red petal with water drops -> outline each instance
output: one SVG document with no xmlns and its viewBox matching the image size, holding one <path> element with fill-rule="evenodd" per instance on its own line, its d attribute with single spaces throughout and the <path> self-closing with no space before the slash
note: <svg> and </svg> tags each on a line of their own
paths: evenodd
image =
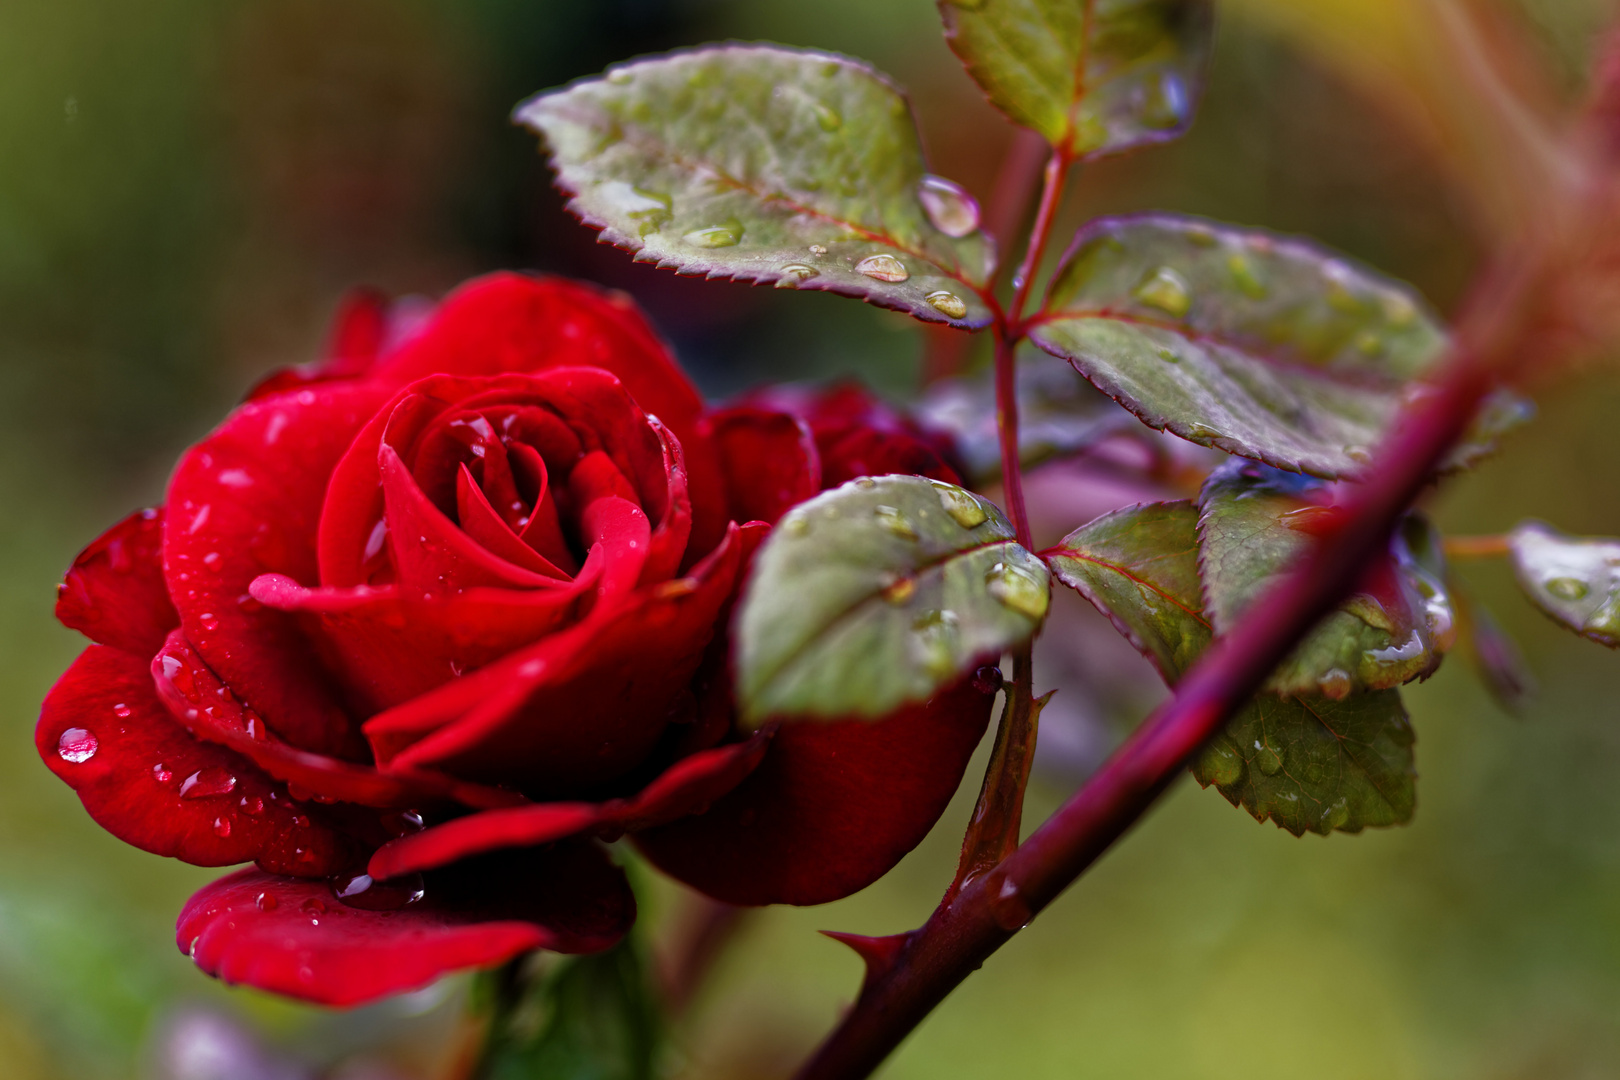
<svg viewBox="0 0 1620 1080">
<path fill-rule="evenodd" d="M 594 845 L 572 844 L 544 851 L 506 854 L 427 878 L 421 898 L 390 911 L 346 906 L 326 884 L 243 870 L 204 887 L 186 904 L 177 923 L 177 944 L 206 972 L 226 981 L 332 1006 L 352 1006 L 421 987 L 450 971 L 493 966 L 534 948 L 566 953 L 593 953 L 613 946 L 634 923 L 635 903 L 622 872 Z"/>
<path fill-rule="evenodd" d="M 760 766 L 734 790 L 701 815 L 636 834 L 637 844 L 661 870 L 717 899 L 740 905 L 823 903 L 849 895 L 878 879 L 921 841 L 950 801 L 988 724 L 994 693 L 984 693 L 969 678 L 921 705 L 906 709 L 882 721 L 797 722 L 781 724 Z"/>
<path fill-rule="evenodd" d="M 165 576 L 188 638 L 211 667 L 281 736 L 303 749 L 359 760 L 365 751 L 352 722 L 339 703 L 295 617 L 263 606 L 248 593 L 252 581 L 264 573 L 279 573 L 304 583 L 316 580 L 315 536 L 328 478 L 357 431 L 386 400 L 386 393 L 368 384 L 331 383 L 243 405 L 181 460 L 170 485 L 164 536 Z"/>
<path fill-rule="evenodd" d="M 255 860 L 278 873 L 323 877 L 353 864 L 364 850 L 323 822 L 321 808 L 299 804 L 247 759 L 222 747 L 197 741 L 175 721 L 153 692 L 148 659 L 104 646 L 92 646 L 82 654 L 47 696 L 36 731 L 36 747 L 47 765 L 76 791 L 91 817 L 120 839 L 146 851 L 209 867 Z"/>
<path fill-rule="evenodd" d="M 788 413 L 742 405 L 713 414 L 704 423 L 714 443 L 725 474 L 729 506 L 733 519 L 739 522 L 758 520 L 774 524 L 786 510 L 818 493 L 822 489 L 820 460 L 813 436 L 803 421 Z"/>
<path fill-rule="evenodd" d="M 399 770 L 385 774 L 369 766 L 356 764 L 302 750 L 285 743 L 266 729 L 261 719 L 243 706 L 188 644 L 182 631 L 175 631 L 151 664 L 151 676 L 159 698 L 174 717 L 200 739 L 232 749 L 248 758 L 274 778 L 293 784 L 320 798 L 379 808 L 408 808 L 455 801 L 474 808 L 510 807 L 527 801 L 515 793 L 462 781 L 433 771 Z"/>
<path fill-rule="evenodd" d="M 550 843 L 589 830 L 602 834 L 617 834 L 657 826 L 702 811 L 732 789 L 757 767 L 765 752 L 770 735 L 762 731 L 747 741 L 703 751 L 678 761 L 635 797 L 599 803 L 552 803 L 481 812 L 390 841 L 374 854 L 368 868 L 373 877 L 384 879 L 445 865 L 488 851 Z"/>
<path fill-rule="evenodd" d="M 518 590 L 475 588 L 456 595 L 426 599 L 401 595 L 401 588 L 307 589 L 283 576 L 269 574 L 254 581 L 250 594 L 270 608 L 301 614 L 307 632 L 360 715 L 373 715 L 438 688 L 457 676 L 477 670 L 515 650 L 575 622 L 589 597 L 603 559 L 590 560 L 581 578 L 542 589 Z"/>
<path fill-rule="evenodd" d="M 59 589 L 55 613 L 60 622 L 97 642 L 149 657 L 160 647 L 166 634 L 180 622 L 164 582 L 161 557 L 163 513 L 159 508 L 133 513 L 94 541 L 76 558 Z"/>
<path fill-rule="evenodd" d="M 661 737 L 714 632 L 717 615 L 733 591 L 743 543 L 735 527 L 719 550 L 689 576 L 643 590 L 615 605 L 597 609 L 583 623 L 368 721 L 364 729 L 383 768 L 434 767 L 476 781 L 517 784 L 530 796 L 565 797 L 622 776 L 642 763 Z"/>
</svg>

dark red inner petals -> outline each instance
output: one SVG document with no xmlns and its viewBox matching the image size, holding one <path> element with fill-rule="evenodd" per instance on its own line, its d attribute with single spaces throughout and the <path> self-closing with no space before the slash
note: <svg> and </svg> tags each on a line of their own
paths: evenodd
<svg viewBox="0 0 1620 1080">
<path fill-rule="evenodd" d="M 36 732 L 36 746 L 47 766 L 77 792 L 91 817 L 114 835 L 143 850 L 208 867 L 251 861 L 279 873 L 321 877 L 353 864 L 366 848 L 332 827 L 324 808 L 299 803 L 249 760 L 226 748 L 198 741 L 177 723 L 154 694 L 147 658 L 103 646 L 88 648 L 55 686 L 45 702 Z"/>
<path fill-rule="evenodd" d="M 63 624 L 101 643 L 148 657 L 155 652 L 169 631 L 179 624 L 179 617 L 170 599 L 163 575 L 162 560 L 163 511 L 157 509 L 140 511 L 120 521 L 78 555 L 59 589 L 55 615 Z"/>
<path fill-rule="evenodd" d="M 704 421 L 717 447 L 725 477 L 732 517 L 739 522 L 758 520 L 773 524 L 786 510 L 818 493 L 822 489 L 821 462 L 813 436 L 807 424 L 791 414 L 746 405 L 717 413 Z"/>
<path fill-rule="evenodd" d="M 622 872 L 591 844 L 570 844 L 539 852 L 512 853 L 463 865 L 450 875 L 428 877 L 420 889 L 399 890 L 391 903 L 368 905 L 346 903 L 326 881 L 303 881 L 247 869 L 203 887 L 187 904 L 177 922 L 177 943 L 203 970 L 222 979 L 329 1005 L 350 1006 L 418 988 L 446 973 L 470 967 L 489 967 L 537 947 L 565 953 L 595 952 L 613 946 L 635 921 L 635 902 Z"/>
</svg>

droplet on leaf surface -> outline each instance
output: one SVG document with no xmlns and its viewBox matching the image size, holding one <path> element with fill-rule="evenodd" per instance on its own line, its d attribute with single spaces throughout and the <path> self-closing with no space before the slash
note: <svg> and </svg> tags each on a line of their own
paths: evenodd
<svg viewBox="0 0 1620 1080">
<path fill-rule="evenodd" d="M 926 295 L 925 299 L 932 307 L 951 318 L 960 319 L 967 315 L 968 309 L 964 300 L 955 294 L 945 290 L 936 290 Z"/>
<path fill-rule="evenodd" d="M 901 261 L 890 254 L 875 254 L 862 259 L 855 267 L 856 271 L 873 279 L 894 283 L 903 282 L 909 278 L 909 272 Z"/>
<path fill-rule="evenodd" d="M 978 230 L 980 223 L 980 209 L 976 199 L 958 184 L 940 176 L 925 175 L 919 184 L 918 197 L 931 223 L 942 232 L 954 238 L 963 238 Z"/>
<path fill-rule="evenodd" d="M 1159 267 L 1148 274 L 1134 289 L 1132 295 L 1143 304 L 1157 308 L 1178 319 L 1187 315 L 1191 307 L 1191 295 L 1189 287 L 1179 273 L 1167 267 Z"/>
<path fill-rule="evenodd" d="M 698 247 L 715 248 L 734 246 L 740 243 L 745 228 L 738 222 L 734 220 L 721 225 L 692 231 L 684 235 L 683 239 L 688 243 Z"/>
<path fill-rule="evenodd" d="M 909 519 L 897 508 L 885 505 L 879 505 L 874 510 L 874 515 L 882 526 L 890 533 L 903 539 L 914 541 L 918 539 L 918 534 Z"/>
<path fill-rule="evenodd" d="M 987 590 L 992 597 L 1004 606 L 1038 621 L 1044 618 L 1050 603 L 1049 589 L 1027 571 L 1004 562 L 997 562 L 986 574 Z"/>
<path fill-rule="evenodd" d="M 800 263 L 788 263 L 781 268 L 782 277 L 776 283 L 776 288 L 796 288 L 801 282 L 817 276 L 819 272 L 816 268 Z"/>
<path fill-rule="evenodd" d="M 1589 590 L 1587 583 L 1579 579 L 1570 577 L 1558 577 L 1547 581 L 1545 587 L 1549 593 L 1558 598 L 1564 600 L 1573 601 L 1582 599 L 1588 594 Z"/>
<path fill-rule="evenodd" d="M 937 488 L 942 506 L 948 515 L 960 526 L 967 529 L 975 528 L 988 520 L 988 513 L 978 499 L 969 493 L 959 488 L 943 485 Z"/>
</svg>

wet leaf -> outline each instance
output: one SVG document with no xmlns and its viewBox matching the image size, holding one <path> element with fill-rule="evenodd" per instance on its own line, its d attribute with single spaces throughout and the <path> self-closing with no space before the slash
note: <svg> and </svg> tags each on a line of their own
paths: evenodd
<svg viewBox="0 0 1620 1080">
<path fill-rule="evenodd" d="M 1439 358 L 1447 339 L 1416 292 L 1303 241 L 1166 214 L 1100 219 L 1080 231 L 1051 287 L 1046 311 L 1030 336 L 1044 350 L 1070 361 L 1083 375 L 1151 427 L 1271 465 L 1331 479 L 1354 476 L 1363 469 L 1399 408 Z M 1489 451 L 1495 438 L 1524 419 L 1528 404 L 1504 394 L 1495 398 L 1467 441 L 1454 452 L 1448 467 L 1461 467 Z"/>
<path fill-rule="evenodd" d="M 1354 597 L 1319 623 L 1269 680 L 1266 688 L 1283 695 L 1316 694 L 1338 699 L 1362 690 L 1391 688 L 1432 673 L 1455 638 L 1455 618 L 1441 579 L 1431 574 L 1410 554 L 1404 535 L 1392 542 L 1390 555 L 1370 569 Z M 1337 522 L 1328 484 L 1234 459 L 1211 474 L 1201 494 L 1198 532 L 1204 605 L 1217 632 L 1230 631 L 1248 607 L 1286 575 L 1317 536 Z"/>
<path fill-rule="evenodd" d="M 639 950 L 627 941 L 603 953 L 569 958 L 504 1002 L 494 1018 L 477 1080 L 652 1080 L 655 1076 L 662 1024 Z"/>
<path fill-rule="evenodd" d="M 744 718 L 756 724 L 773 717 L 880 718 L 909 703 L 921 701 L 981 664 L 994 662 L 1009 648 L 1030 638 L 1043 622 L 1050 600 L 1050 574 L 1042 561 L 1015 542 L 1013 528 L 998 508 L 960 488 L 911 475 L 858 479 L 798 506 L 781 520 L 758 554 L 736 623 L 737 690 Z"/>
<path fill-rule="evenodd" d="M 1322 697 L 1285 699 L 1263 694 L 1252 700 L 1194 760 L 1191 772 L 1203 786 L 1215 785 L 1222 795 L 1261 821 L 1269 819 L 1297 836 L 1309 831 L 1325 835 L 1332 831 L 1359 832 L 1362 828 L 1403 824 L 1410 821 L 1415 805 L 1414 735 L 1397 690 L 1380 690 L 1335 701 Z"/>
<path fill-rule="evenodd" d="M 514 119 L 543 135 L 570 208 L 607 241 L 634 252 L 636 259 L 690 274 L 836 292 L 937 322 L 976 328 L 991 320 L 979 293 L 994 267 L 994 245 L 978 228 L 978 207 L 965 190 L 928 174 L 910 108 L 897 86 L 865 65 L 831 54 L 774 47 L 734 45 L 681 52 L 615 66 L 606 73 L 533 98 L 518 107 Z"/>
<path fill-rule="evenodd" d="M 1509 535 L 1512 560 L 1518 584 L 1536 606 L 1559 623 L 1581 635 L 1612 648 L 1620 647 L 1620 539 L 1569 537 L 1540 522 L 1530 521 L 1520 525 Z"/>
<path fill-rule="evenodd" d="M 993 103 L 1016 122 L 1039 132 L 1055 146 L 1081 159 L 1178 137 L 1190 125 L 1208 65 L 1214 8 L 1209 0 L 939 0 L 948 42 Z"/>
<path fill-rule="evenodd" d="M 1292 833 L 1344 831 L 1401 823 L 1410 819 L 1415 797 L 1411 729 L 1396 690 L 1354 694 L 1339 702 L 1317 694 L 1285 699 L 1269 692 L 1255 696 L 1192 762 L 1193 775 L 1205 786 L 1215 784 L 1226 798 L 1264 822 L 1268 817 Z M 1148 657 L 1173 686 L 1211 640 L 1210 622 L 1202 607 L 1196 541 L 1198 508 L 1186 501 L 1131 507 L 1109 514 L 1075 531 L 1046 555 L 1059 579 L 1087 596 Z"/>
<path fill-rule="evenodd" d="M 1021 462 L 1026 469 L 1085 449 L 1129 428 L 1140 429 L 1136 422 L 1082 378 L 1064 361 L 1031 348 L 1017 359 L 1017 394 L 1020 412 L 1019 439 Z M 929 386 L 915 410 L 928 426 L 951 434 L 957 454 L 975 487 L 1001 480 L 1000 442 L 996 419 L 994 372 L 987 370 L 978 374 L 939 380 Z"/>
<path fill-rule="evenodd" d="M 1058 546 L 1044 553 L 1058 579 L 1081 593 L 1111 620 L 1118 629 L 1173 685 L 1211 641 L 1212 627 L 1203 613 L 1197 556 L 1198 509 L 1190 500 L 1128 507 L 1097 519 L 1066 537 Z"/>
</svg>

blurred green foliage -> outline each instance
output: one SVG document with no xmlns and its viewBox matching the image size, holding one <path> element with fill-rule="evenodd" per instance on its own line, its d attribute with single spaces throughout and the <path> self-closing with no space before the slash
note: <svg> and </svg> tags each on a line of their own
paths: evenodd
<svg viewBox="0 0 1620 1080">
<path fill-rule="evenodd" d="M 244 0 L 224 6 L 196 0 L 0 0 L 0 620 L 0 1071 L 19 1080 L 139 1076 L 163 1018 L 197 1001 L 246 1017 L 267 1041 L 317 1063 L 388 1050 L 416 1030 L 444 1043 L 453 1031 L 412 1018 L 412 1008 L 331 1017 L 210 984 L 172 947 L 170 926 L 186 895 L 213 874 L 141 854 L 102 833 L 37 761 L 29 737 L 39 700 L 82 643 L 50 618 L 54 583 L 76 550 L 127 509 L 159 500 L 167 467 L 269 365 L 309 358 L 341 290 L 354 282 L 434 295 L 480 269 L 527 265 L 595 278 L 634 291 L 711 394 L 764 380 L 857 372 L 892 392 L 914 386 L 925 342 L 906 319 L 835 298 L 678 280 L 600 247 L 561 214 L 531 140 L 505 121 L 518 98 L 635 53 L 726 37 L 828 47 L 871 59 L 912 87 L 936 168 L 986 197 L 1011 131 L 979 97 L 941 41 L 931 0 L 825 0 L 815 5 L 714 0 Z M 1419 807 L 1412 827 L 1351 837 L 1293 839 L 1185 783 L 1104 862 L 944 1005 L 889 1066 L 890 1078 L 964 1076 L 1549 1078 L 1610 1076 L 1620 1052 L 1620 742 L 1612 708 L 1618 658 L 1561 632 L 1515 597 L 1506 567 L 1469 565 L 1464 575 L 1524 646 L 1545 690 L 1520 721 L 1497 712 L 1458 660 L 1408 697 L 1419 739 Z M 1423 146 L 1303 53 L 1234 16 L 1223 23 L 1203 116 L 1186 141 L 1086 170 L 1063 228 L 1094 214 L 1157 207 L 1312 235 L 1415 283 L 1442 308 L 1455 302 L 1478 255 L 1460 202 Z M 755 914 L 678 1036 L 692 1078 L 766 1077 L 790 1064 L 856 992 L 858 961 L 813 929 L 889 932 L 917 925 L 946 881 L 969 803 L 960 798 L 933 836 L 886 881 L 836 906 Z M 1570 532 L 1620 534 L 1620 505 L 1612 497 L 1620 381 L 1603 371 L 1546 394 L 1540 421 L 1437 502 L 1440 523 L 1456 531 L 1498 531 L 1534 514 Z M 1529 26 L 1572 93 L 1602 5 L 1581 0 L 1535 0 Z M 1049 770 L 1027 816 L 1036 821 L 1067 792 Z M 393 1053 L 399 1076 L 439 1067 L 444 1055 Z"/>
</svg>

